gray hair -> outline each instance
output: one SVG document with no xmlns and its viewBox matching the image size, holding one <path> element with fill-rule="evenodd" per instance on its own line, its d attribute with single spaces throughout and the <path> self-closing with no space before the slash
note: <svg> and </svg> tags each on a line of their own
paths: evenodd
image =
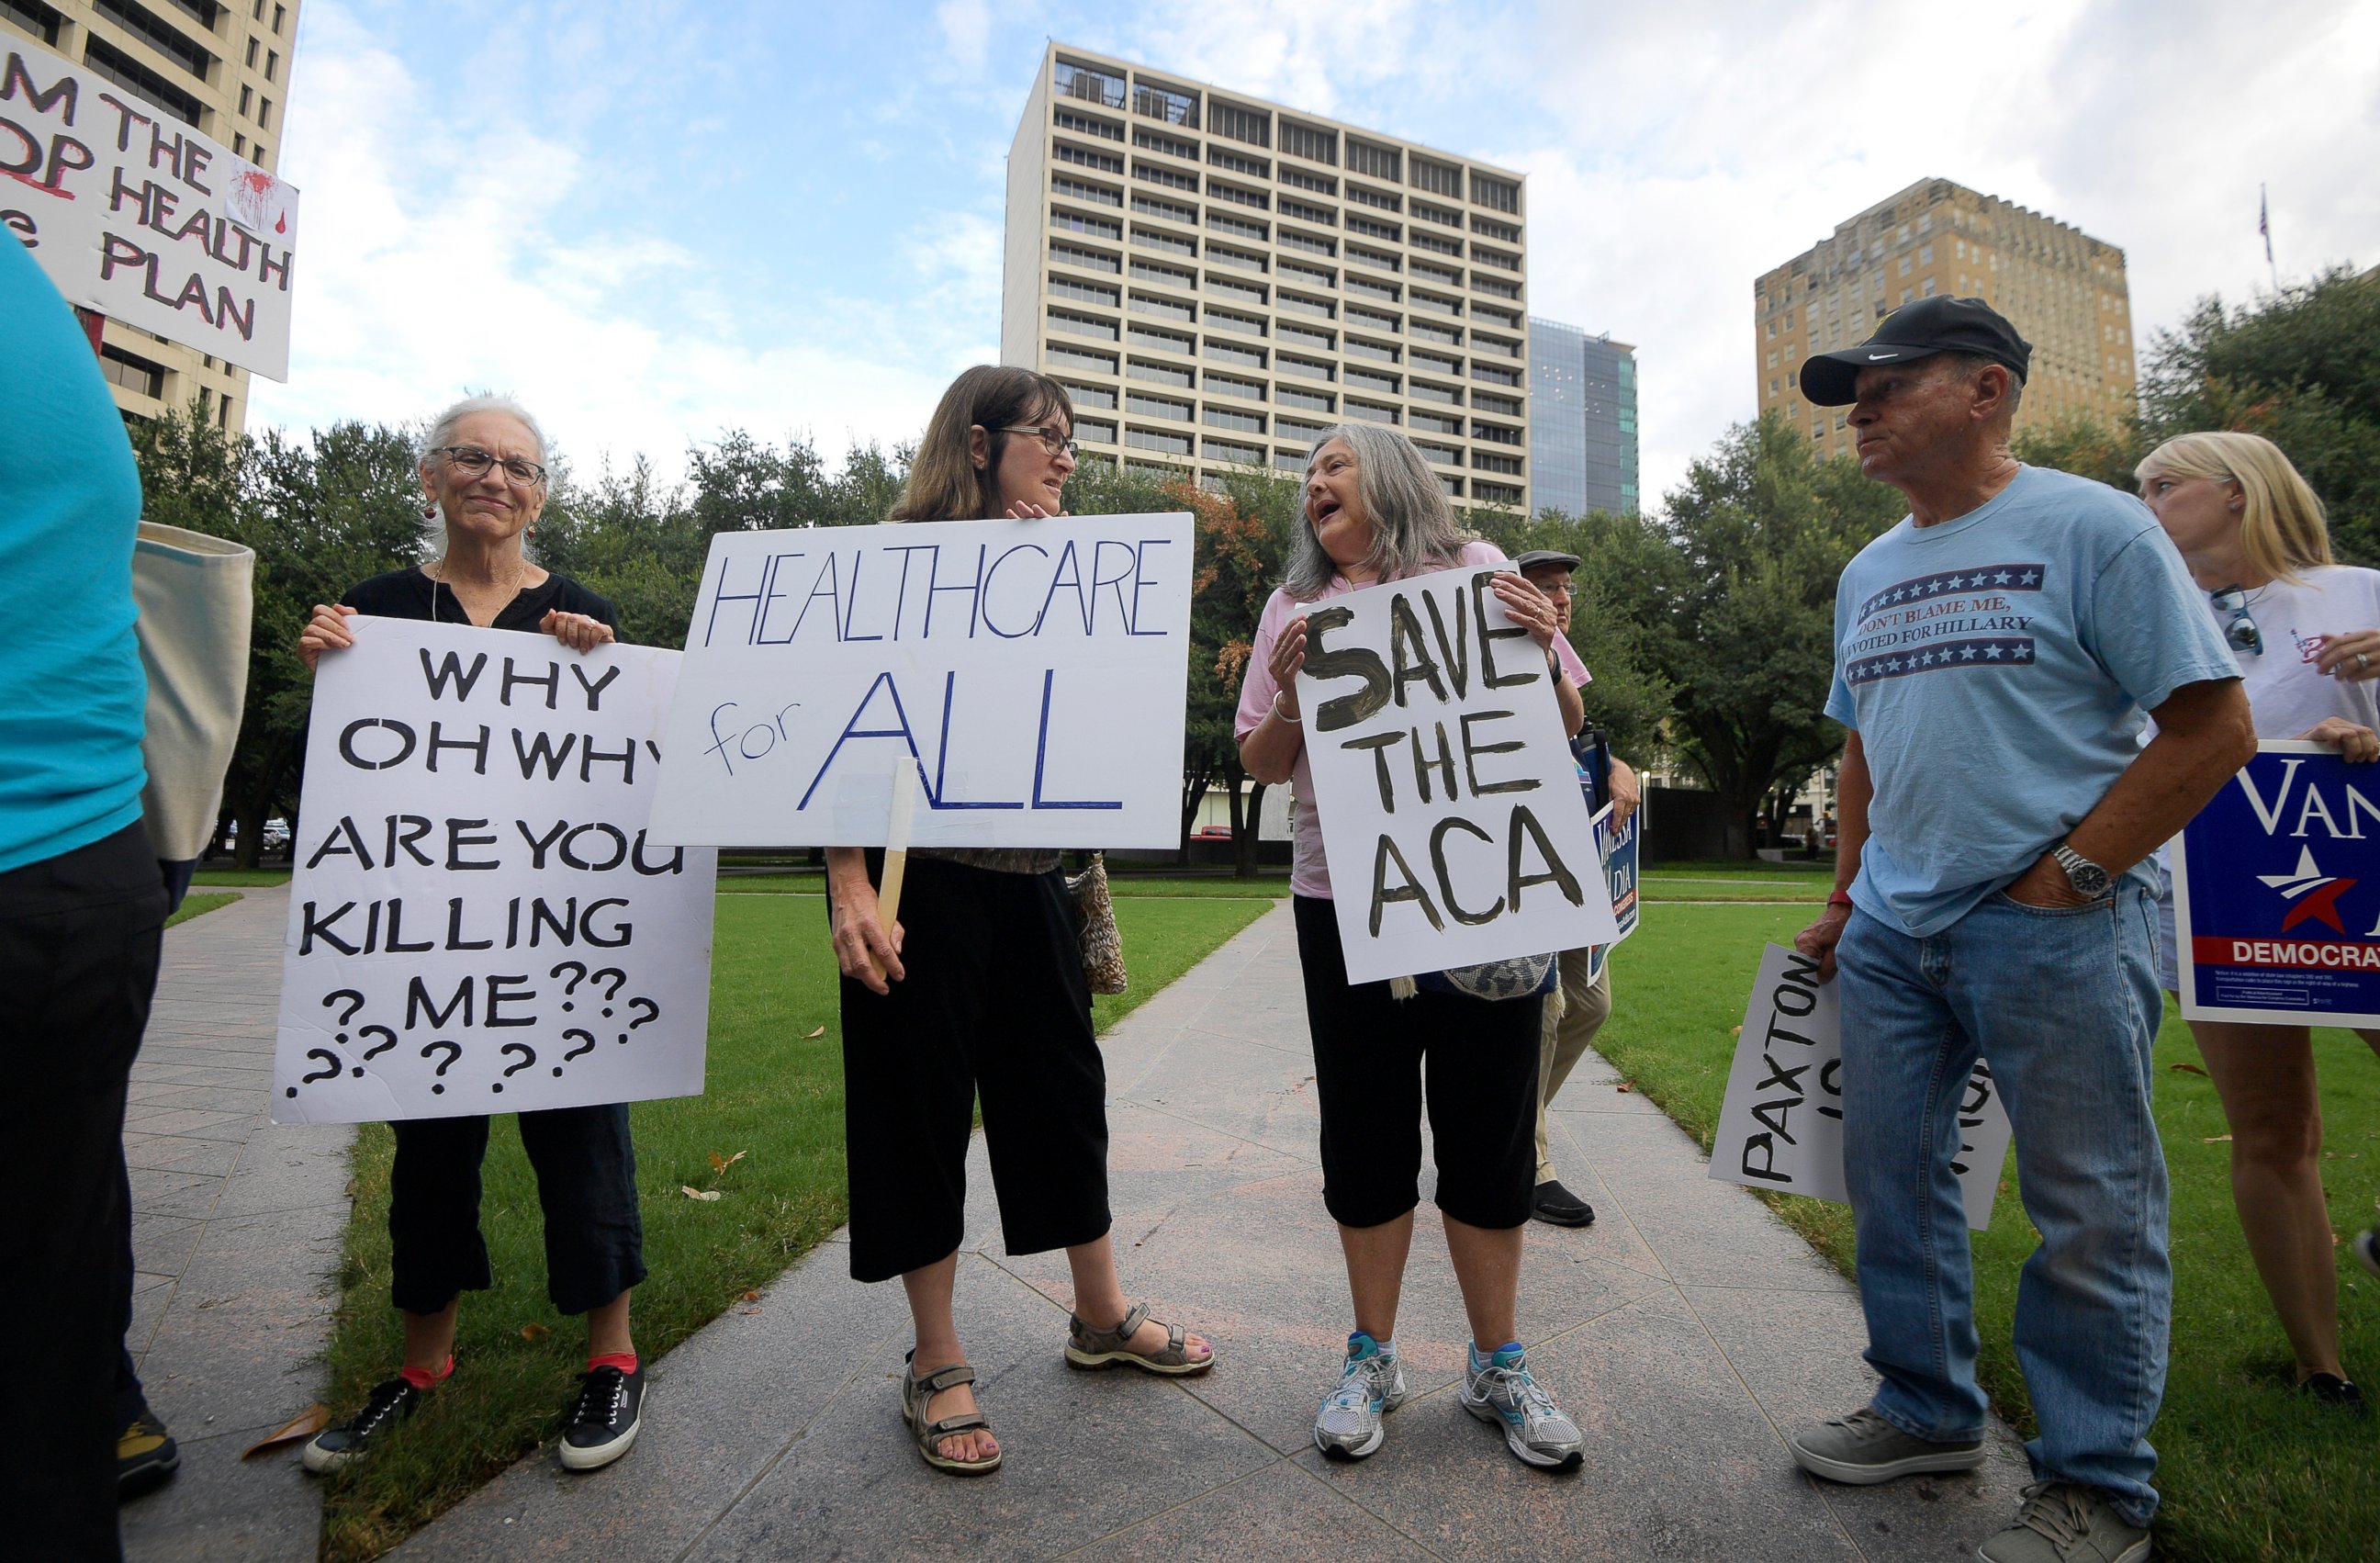
<svg viewBox="0 0 2380 1563">
<path fill-rule="evenodd" d="M 1305 457 L 1308 473 L 1323 446 L 1335 439 L 1346 441 L 1355 455 L 1358 470 L 1358 496 L 1374 532 L 1366 561 L 1378 580 L 1397 579 L 1425 568 L 1456 563 L 1463 545 L 1476 535 L 1459 527 L 1447 496 L 1411 441 L 1395 430 L 1366 423 L 1342 423 L 1322 431 Z M 1293 529 L 1283 588 L 1293 601 L 1309 602 L 1318 598 L 1340 570 L 1304 516 L 1301 500 L 1299 524 Z"/>
<path fill-rule="evenodd" d="M 434 453 L 452 443 L 455 428 L 464 418 L 481 413 L 498 413 L 517 420 L 528 432 L 536 445 L 540 464 L 550 466 L 548 443 L 537 420 L 523 405 L 508 395 L 484 394 L 463 398 L 445 409 L 432 422 L 424 444 L 418 456 L 418 468 L 425 472 L 430 469 Z"/>
</svg>

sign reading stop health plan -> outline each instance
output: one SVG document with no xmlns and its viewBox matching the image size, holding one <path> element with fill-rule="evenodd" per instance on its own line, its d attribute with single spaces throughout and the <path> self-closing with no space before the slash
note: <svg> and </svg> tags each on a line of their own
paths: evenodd
<svg viewBox="0 0 2380 1563">
<path fill-rule="evenodd" d="M 655 845 L 646 827 L 679 653 L 619 644 L 579 654 L 543 636 L 359 616 L 354 647 L 323 655 L 317 674 L 292 886 L 272 1106 L 276 1122 L 353 1122 L 524 1111 L 699 1093 L 703 1085 L 716 853 Z"/>
<path fill-rule="evenodd" d="M 1193 563 L 1191 517 L 1181 513 L 924 523 L 720 534 L 714 538 L 690 627 L 652 819 L 655 840 L 720 846 L 880 846 L 885 844 L 894 766 L 913 769 L 920 785 L 909 838 L 913 848 L 1169 848 L 1178 841 Z"/>
<path fill-rule="evenodd" d="M 130 90 L 28 43 L 11 39 L 0 50 L 0 225 L 23 242 L 68 301 L 277 380 L 287 379 L 291 277 L 297 244 L 298 191 L 286 182 L 179 121 Z"/>
<path fill-rule="evenodd" d="M 1712 1179 L 1849 1203 L 1844 1166 L 1840 984 L 1819 982 L 1816 961 L 1787 946 L 1769 945 L 1766 949 L 1741 1032 L 1706 1174 Z M 1952 1159 L 1970 1227 L 1987 1228 L 2012 1130 L 1986 1064 L 1979 1059 L 1969 1076 L 1957 1113 L 1958 1149 Z"/>
<path fill-rule="evenodd" d="M 1614 942 L 1620 937 L 1587 803 L 1579 787 L 1544 653 L 1490 590 L 1496 568 L 1463 568 L 1365 588 L 1310 609 L 1298 701 L 1350 982 L 1366 982 Z"/>
<path fill-rule="evenodd" d="M 2350 764 L 2327 745 L 2273 739 L 2218 791 L 2168 853 L 2176 901 L 2181 1007 L 2191 1020 L 2380 1027 L 2380 768 Z"/>
</svg>

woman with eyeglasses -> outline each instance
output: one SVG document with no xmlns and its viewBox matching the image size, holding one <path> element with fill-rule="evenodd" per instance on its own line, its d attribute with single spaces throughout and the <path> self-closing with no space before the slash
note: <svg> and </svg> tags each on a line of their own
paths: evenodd
<svg viewBox="0 0 2380 1563">
<path fill-rule="evenodd" d="M 2186 434 L 2166 442 L 2137 466 L 2142 495 L 2186 561 L 2233 649 L 2260 737 L 2330 743 L 2353 763 L 2380 761 L 2380 571 L 2334 564 L 2322 504 L 2281 450 L 2259 435 L 2227 432 Z M 2363 1412 L 2365 1400 L 2341 1364 L 2332 1227 L 2320 1176 L 2322 1127 L 2309 1027 L 2194 1020 L 2188 1022 L 2222 1101 L 2231 1132 L 2231 1175 L 2235 1203 L 2254 1261 L 2294 1352 L 2299 1387 L 2317 1400 Z M 2162 903 L 2164 985 L 2179 991 L 2173 899 L 2169 886 Z M 2380 1239 L 2369 1229 L 2355 1241 L 2360 1258 L 2380 1274 Z M 2358 1032 L 2379 1054 L 2380 1030 Z"/>
<path fill-rule="evenodd" d="M 615 640 L 618 616 L 608 600 L 528 560 L 523 547 L 550 494 L 544 437 L 529 412 L 509 398 L 483 395 L 456 403 L 437 419 L 417 466 L 427 521 L 436 528 L 441 552 L 433 561 L 362 580 L 334 604 L 318 604 L 296 648 L 309 670 L 370 631 L 348 621 L 364 615 L 548 634 L 578 653 Z M 630 1331 L 630 1290 L 646 1276 L 627 1105 L 611 1105 L 519 1113 L 518 1131 L 537 1177 L 544 1222 L 549 1295 L 559 1313 L 588 1315 L 588 1367 L 559 1447 L 565 1469 L 592 1471 L 621 1458 L 637 1438 L 643 1379 Z M 395 1121 L 391 1190 L 392 1295 L 403 1324 L 403 1360 L 397 1374 L 376 1386 L 356 1413 L 313 1438 L 302 1451 L 306 1468 L 323 1473 L 366 1457 L 390 1429 L 412 1415 L 452 1373 L 460 1292 L 488 1289 L 493 1279 L 479 1221 L 481 1168 L 490 1126 L 485 1116 Z"/>
<path fill-rule="evenodd" d="M 902 1386 L 902 1411 L 923 1459 L 944 1471 L 978 1475 L 998 1468 L 1003 1453 L 978 1398 L 953 1313 L 972 1118 L 978 1101 L 1007 1252 L 1019 1255 L 1063 1249 L 1073 1277 L 1074 1313 L 1064 1356 L 1075 1367 L 1126 1365 L 1170 1376 L 1205 1372 L 1215 1361 L 1208 1343 L 1124 1299 L 1109 1229 L 1105 1083 L 1072 902 L 1054 849 L 910 849 L 897 919 L 887 924 L 878 905 L 883 854 L 841 847 L 828 849 L 829 917 L 840 968 L 852 1276 L 863 1282 L 902 1279 L 915 1330 Z M 961 373 L 936 408 L 891 520 L 907 522 L 1062 517 L 1062 488 L 1075 466 L 1071 400 L 1055 380 L 1020 368 L 979 366 Z"/>
</svg>

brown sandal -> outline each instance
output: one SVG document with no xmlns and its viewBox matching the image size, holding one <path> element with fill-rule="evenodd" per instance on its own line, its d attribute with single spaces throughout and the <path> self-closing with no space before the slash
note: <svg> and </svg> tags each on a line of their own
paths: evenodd
<svg viewBox="0 0 2380 1563">
<path fill-rule="evenodd" d="M 990 1431 L 990 1421 L 978 1410 L 928 1422 L 925 1414 L 933 1396 L 948 1388 L 976 1383 L 977 1375 L 971 1365 L 953 1364 L 918 1377 L 905 1368 L 903 1375 L 903 1414 L 916 1437 L 921 1457 L 934 1468 L 963 1475 L 984 1474 L 1000 1468 L 1002 1450 L 974 1460 L 956 1460 L 941 1453 L 939 1444 L 945 1437 L 974 1430 Z M 914 1349 L 905 1356 L 905 1364 L 914 1358 Z"/>
<path fill-rule="evenodd" d="M 1153 1354 L 1129 1350 L 1127 1344 L 1149 1315 L 1146 1304 L 1134 1304 L 1122 1323 L 1111 1328 L 1094 1328 L 1077 1315 L 1072 1317 L 1065 1355 L 1071 1365 L 1083 1368 L 1099 1368 L 1123 1363 L 1171 1377 L 1201 1374 L 1213 1366 L 1216 1357 L 1210 1344 L 1207 1356 L 1193 1358 L 1186 1349 L 1186 1333 L 1183 1325 L 1160 1323 L 1168 1330 L 1168 1345 Z"/>
</svg>

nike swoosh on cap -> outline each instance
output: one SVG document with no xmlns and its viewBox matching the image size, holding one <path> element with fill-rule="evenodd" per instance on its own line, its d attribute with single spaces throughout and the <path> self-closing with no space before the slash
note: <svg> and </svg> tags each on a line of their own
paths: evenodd
<svg viewBox="0 0 2380 1563">
<path fill-rule="evenodd" d="M 1893 360 L 1899 356 L 1898 352 L 1880 354 L 1871 353 L 1865 356 L 1871 361 L 1878 361 Z"/>
</svg>

